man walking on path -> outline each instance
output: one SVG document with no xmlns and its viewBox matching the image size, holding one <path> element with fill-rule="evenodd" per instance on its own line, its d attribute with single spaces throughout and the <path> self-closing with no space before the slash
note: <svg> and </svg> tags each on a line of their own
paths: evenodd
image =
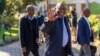
<svg viewBox="0 0 100 56">
<path fill-rule="evenodd" d="M 81 46 L 80 55 L 78 56 L 91 56 L 90 44 L 91 38 L 90 39 L 91 35 L 91 29 L 90 24 L 88 20 L 88 18 L 90 15 L 90 9 L 86 8 L 83 10 L 83 15 L 79 21 L 78 24 L 78 29 L 77 40 L 78 42 Z"/>
<path fill-rule="evenodd" d="M 34 16 L 35 9 L 34 8 L 33 5 L 29 5 L 26 7 L 27 15 L 26 15 L 20 19 L 20 28 L 19 29 L 20 29 L 20 40 L 21 40 L 21 47 L 22 47 L 23 54 L 24 56 L 29 56 L 30 50 L 34 54 L 34 56 L 39 56 L 38 48 L 40 47 L 38 46 L 38 39 L 39 39 L 39 25 L 41 25 L 42 24 L 42 20 L 38 20 L 38 19 L 41 19 L 41 17 L 39 18 L 36 17 L 36 16 Z M 44 18 L 42 17 L 42 19 Z M 40 22 L 41 21 L 41 22 Z M 40 24 L 41 23 L 41 24 Z"/>
</svg>

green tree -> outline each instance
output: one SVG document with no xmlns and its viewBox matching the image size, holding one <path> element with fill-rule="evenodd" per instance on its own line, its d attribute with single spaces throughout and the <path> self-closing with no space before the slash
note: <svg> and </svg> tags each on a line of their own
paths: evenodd
<svg viewBox="0 0 100 56">
<path fill-rule="evenodd" d="M 6 0 L 0 0 L 0 14 L 2 14 L 5 8 L 6 4 Z"/>
<path fill-rule="evenodd" d="M 15 12 L 21 10 L 21 8 L 23 4 L 22 0 L 7 0 L 6 3 L 7 1 L 6 7 L 7 15 L 11 15 L 17 13 Z"/>
<path fill-rule="evenodd" d="M 23 0 L 24 4 L 24 6 L 27 6 L 29 4 L 33 4 L 35 5 L 39 2 L 44 0 Z"/>
<path fill-rule="evenodd" d="M 7 9 L 7 14 L 10 15 L 16 13 L 16 11 L 20 11 L 25 8 L 28 4 L 32 4 L 37 5 L 35 4 L 41 1 L 44 1 L 42 0 L 7 0 L 6 11 Z"/>
<path fill-rule="evenodd" d="M 92 15 L 93 14 L 100 14 L 100 3 L 95 2 L 91 2 L 93 3 L 90 3 L 90 7 Z"/>
<path fill-rule="evenodd" d="M 66 3 L 66 0 L 59 0 L 60 2 L 65 3 Z"/>
</svg>

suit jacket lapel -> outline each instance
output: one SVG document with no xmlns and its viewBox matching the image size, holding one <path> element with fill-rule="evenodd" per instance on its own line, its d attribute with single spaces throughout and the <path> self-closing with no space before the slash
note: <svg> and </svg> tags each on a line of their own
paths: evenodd
<svg viewBox="0 0 100 56">
<path fill-rule="evenodd" d="M 63 30 L 63 23 L 62 18 L 58 18 L 60 29 Z"/>
<path fill-rule="evenodd" d="M 59 26 L 59 30 L 61 35 L 60 40 L 61 38 L 61 45 L 62 47 L 63 37 L 63 24 L 62 17 L 61 19 L 59 16 L 57 25 Z"/>
<path fill-rule="evenodd" d="M 70 29 L 68 24 L 68 20 L 67 19 L 69 18 L 65 17 L 64 18 L 64 22 L 66 26 L 68 34 L 69 40 L 71 36 L 70 37 L 71 33 L 70 35 Z"/>
</svg>

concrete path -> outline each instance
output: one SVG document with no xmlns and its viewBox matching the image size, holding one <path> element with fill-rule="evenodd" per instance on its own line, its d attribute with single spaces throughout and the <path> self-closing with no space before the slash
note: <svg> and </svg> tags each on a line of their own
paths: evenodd
<svg viewBox="0 0 100 56">
<path fill-rule="evenodd" d="M 17 42 L 4 46 L 0 47 L 0 56 L 22 56 L 21 47 L 20 46 L 20 42 L 18 40 Z M 80 47 L 78 44 L 72 44 L 73 50 L 75 56 L 78 56 Z M 40 47 L 39 52 L 40 56 L 44 56 L 44 51 L 45 47 L 44 49 L 45 44 L 42 44 Z M 98 47 L 97 51 L 97 55 L 95 56 L 99 56 L 100 54 L 100 47 Z M 31 54 L 30 52 L 30 56 L 34 56 Z"/>
</svg>

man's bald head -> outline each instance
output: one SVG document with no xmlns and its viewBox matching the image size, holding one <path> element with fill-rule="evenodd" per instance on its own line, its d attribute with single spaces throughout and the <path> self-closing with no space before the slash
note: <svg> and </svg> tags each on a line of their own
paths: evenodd
<svg viewBox="0 0 100 56">
<path fill-rule="evenodd" d="M 89 17 L 91 13 L 91 12 L 89 8 L 85 8 L 83 11 L 83 15 L 87 17 Z"/>
</svg>

